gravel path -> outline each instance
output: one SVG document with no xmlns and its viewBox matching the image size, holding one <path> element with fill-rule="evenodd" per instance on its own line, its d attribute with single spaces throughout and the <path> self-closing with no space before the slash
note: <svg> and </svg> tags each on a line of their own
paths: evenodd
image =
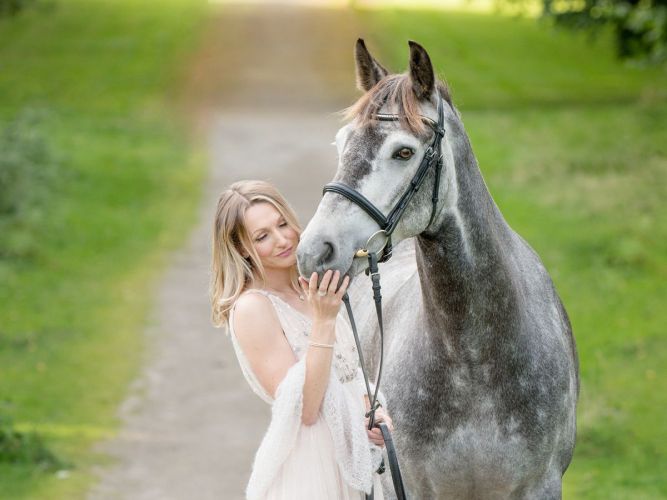
<svg viewBox="0 0 667 500">
<path fill-rule="evenodd" d="M 197 120 L 197 130 L 209 149 L 210 174 L 206 183 L 198 223 L 183 249 L 176 254 L 158 289 L 151 326 L 147 331 L 151 355 L 141 377 L 136 380 L 120 410 L 123 426 L 115 440 L 102 444 L 100 450 L 114 458 L 114 464 L 99 472 L 100 481 L 90 492 L 89 499 L 176 500 L 241 499 L 253 456 L 267 426 L 270 410 L 246 387 L 228 339 L 222 331 L 210 327 L 207 293 L 208 281 L 210 226 L 218 192 L 232 181 L 244 178 L 263 178 L 274 182 L 294 205 L 303 223 L 311 216 L 319 198 L 322 184 L 331 178 L 335 167 L 335 152 L 331 144 L 340 119 L 332 113 L 350 103 L 354 95 L 352 48 L 357 35 L 352 17 L 346 11 L 284 6 L 224 7 L 224 14 L 214 15 L 200 52 L 194 55 L 185 94 L 188 107 Z"/>
</svg>

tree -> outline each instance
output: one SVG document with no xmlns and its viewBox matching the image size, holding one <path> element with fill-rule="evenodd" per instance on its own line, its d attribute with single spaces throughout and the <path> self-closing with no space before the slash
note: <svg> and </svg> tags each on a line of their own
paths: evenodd
<svg viewBox="0 0 667 500">
<path fill-rule="evenodd" d="M 615 37 L 617 55 L 623 59 L 643 60 L 651 62 L 662 62 L 667 60 L 667 0 L 543 0 L 544 14 L 554 19 L 556 24 L 574 29 L 581 29 L 594 32 L 605 26 L 611 26 Z"/>
<path fill-rule="evenodd" d="M 27 6 L 33 0 L 0 0 L 0 18 L 7 16 L 11 16 L 16 14 Z"/>
</svg>

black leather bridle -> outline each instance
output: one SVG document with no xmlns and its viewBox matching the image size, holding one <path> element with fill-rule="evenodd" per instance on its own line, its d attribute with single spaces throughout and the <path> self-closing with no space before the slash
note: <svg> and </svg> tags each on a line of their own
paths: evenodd
<svg viewBox="0 0 667 500">
<path fill-rule="evenodd" d="M 382 433 L 386 448 L 394 487 L 398 500 L 406 499 L 401 473 L 391 434 L 386 423 L 375 423 L 375 412 L 379 406 L 378 397 L 384 354 L 384 335 L 380 279 L 378 263 L 387 261 L 391 257 L 392 251 L 391 236 L 412 198 L 419 189 L 431 167 L 435 170 L 431 215 L 427 227 L 433 222 L 436 213 L 442 165 L 441 156 L 441 141 L 444 136 L 444 113 L 442 99 L 438 98 L 438 123 L 423 116 L 422 120 L 434 130 L 434 136 L 422 159 L 420 164 L 407 189 L 399 199 L 386 217 L 377 207 L 359 192 L 340 182 L 332 182 L 324 185 L 323 194 L 328 192 L 337 193 L 345 197 L 363 209 L 380 227 L 379 233 L 385 233 L 385 243 L 382 249 L 382 256 L 378 259 L 377 252 L 369 250 L 371 241 L 377 233 L 370 237 L 365 248 L 356 252 L 356 257 L 367 257 L 369 262 L 368 271 L 371 277 L 374 298 L 380 333 L 380 357 L 375 389 L 372 394 L 362 352 L 361 345 L 347 292 L 343 298 L 350 321 L 356 344 L 370 404 L 370 409 L 366 415 L 370 419 L 368 428 L 379 427 Z M 378 121 L 400 121 L 400 116 L 391 114 L 376 114 Z M 365 498 L 373 500 L 373 492 Z M 383 464 L 378 472 L 385 472 Z"/>
<path fill-rule="evenodd" d="M 412 198 L 419 189 L 431 167 L 435 170 L 435 178 L 432 199 L 432 210 L 430 219 L 427 227 L 433 222 L 436 212 L 442 164 L 441 159 L 441 141 L 445 134 L 444 125 L 444 113 L 442 100 L 439 96 L 437 105 L 438 119 L 437 123 L 427 117 L 422 117 L 423 121 L 433 129 L 434 135 L 431 143 L 425 152 L 421 162 L 407 189 L 386 216 L 370 201 L 363 195 L 354 189 L 341 182 L 330 182 L 323 187 L 323 194 L 328 192 L 337 193 L 345 197 L 364 210 L 380 227 L 386 237 L 386 244 L 379 262 L 384 262 L 391 257 L 392 249 L 391 236 Z M 399 121 L 401 116 L 392 114 L 376 114 L 376 119 L 380 121 Z M 365 255 L 357 254 L 357 256 L 367 256 Z"/>
</svg>

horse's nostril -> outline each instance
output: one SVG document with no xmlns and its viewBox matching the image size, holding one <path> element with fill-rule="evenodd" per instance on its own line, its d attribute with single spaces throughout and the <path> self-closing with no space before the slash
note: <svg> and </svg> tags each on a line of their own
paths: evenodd
<svg viewBox="0 0 667 500">
<path fill-rule="evenodd" d="M 320 258 L 320 263 L 325 264 L 330 261 L 334 258 L 335 252 L 333 244 L 329 242 L 324 242 L 323 244 L 324 248 Z"/>
<path fill-rule="evenodd" d="M 302 276 L 309 276 L 314 272 L 320 274 L 332 267 L 334 261 L 339 254 L 339 250 L 331 239 L 322 239 L 320 236 L 314 243 L 309 240 L 301 240 L 298 258 L 298 263 L 299 271 Z"/>
</svg>

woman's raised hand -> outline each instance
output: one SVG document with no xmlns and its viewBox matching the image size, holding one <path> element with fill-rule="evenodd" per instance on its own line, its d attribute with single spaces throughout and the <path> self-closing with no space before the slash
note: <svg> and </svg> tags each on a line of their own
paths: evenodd
<svg viewBox="0 0 667 500">
<path fill-rule="evenodd" d="M 347 289 L 349 282 L 349 276 L 345 276 L 339 286 L 340 276 L 340 271 L 327 270 L 324 274 L 318 286 L 318 274 L 315 272 L 312 273 L 309 280 L 299 276 L 299 282 L 305 292 L 312 309 L 315 321 L 334 321 L 340 308 L 342 299 Z"/>
</svg>

